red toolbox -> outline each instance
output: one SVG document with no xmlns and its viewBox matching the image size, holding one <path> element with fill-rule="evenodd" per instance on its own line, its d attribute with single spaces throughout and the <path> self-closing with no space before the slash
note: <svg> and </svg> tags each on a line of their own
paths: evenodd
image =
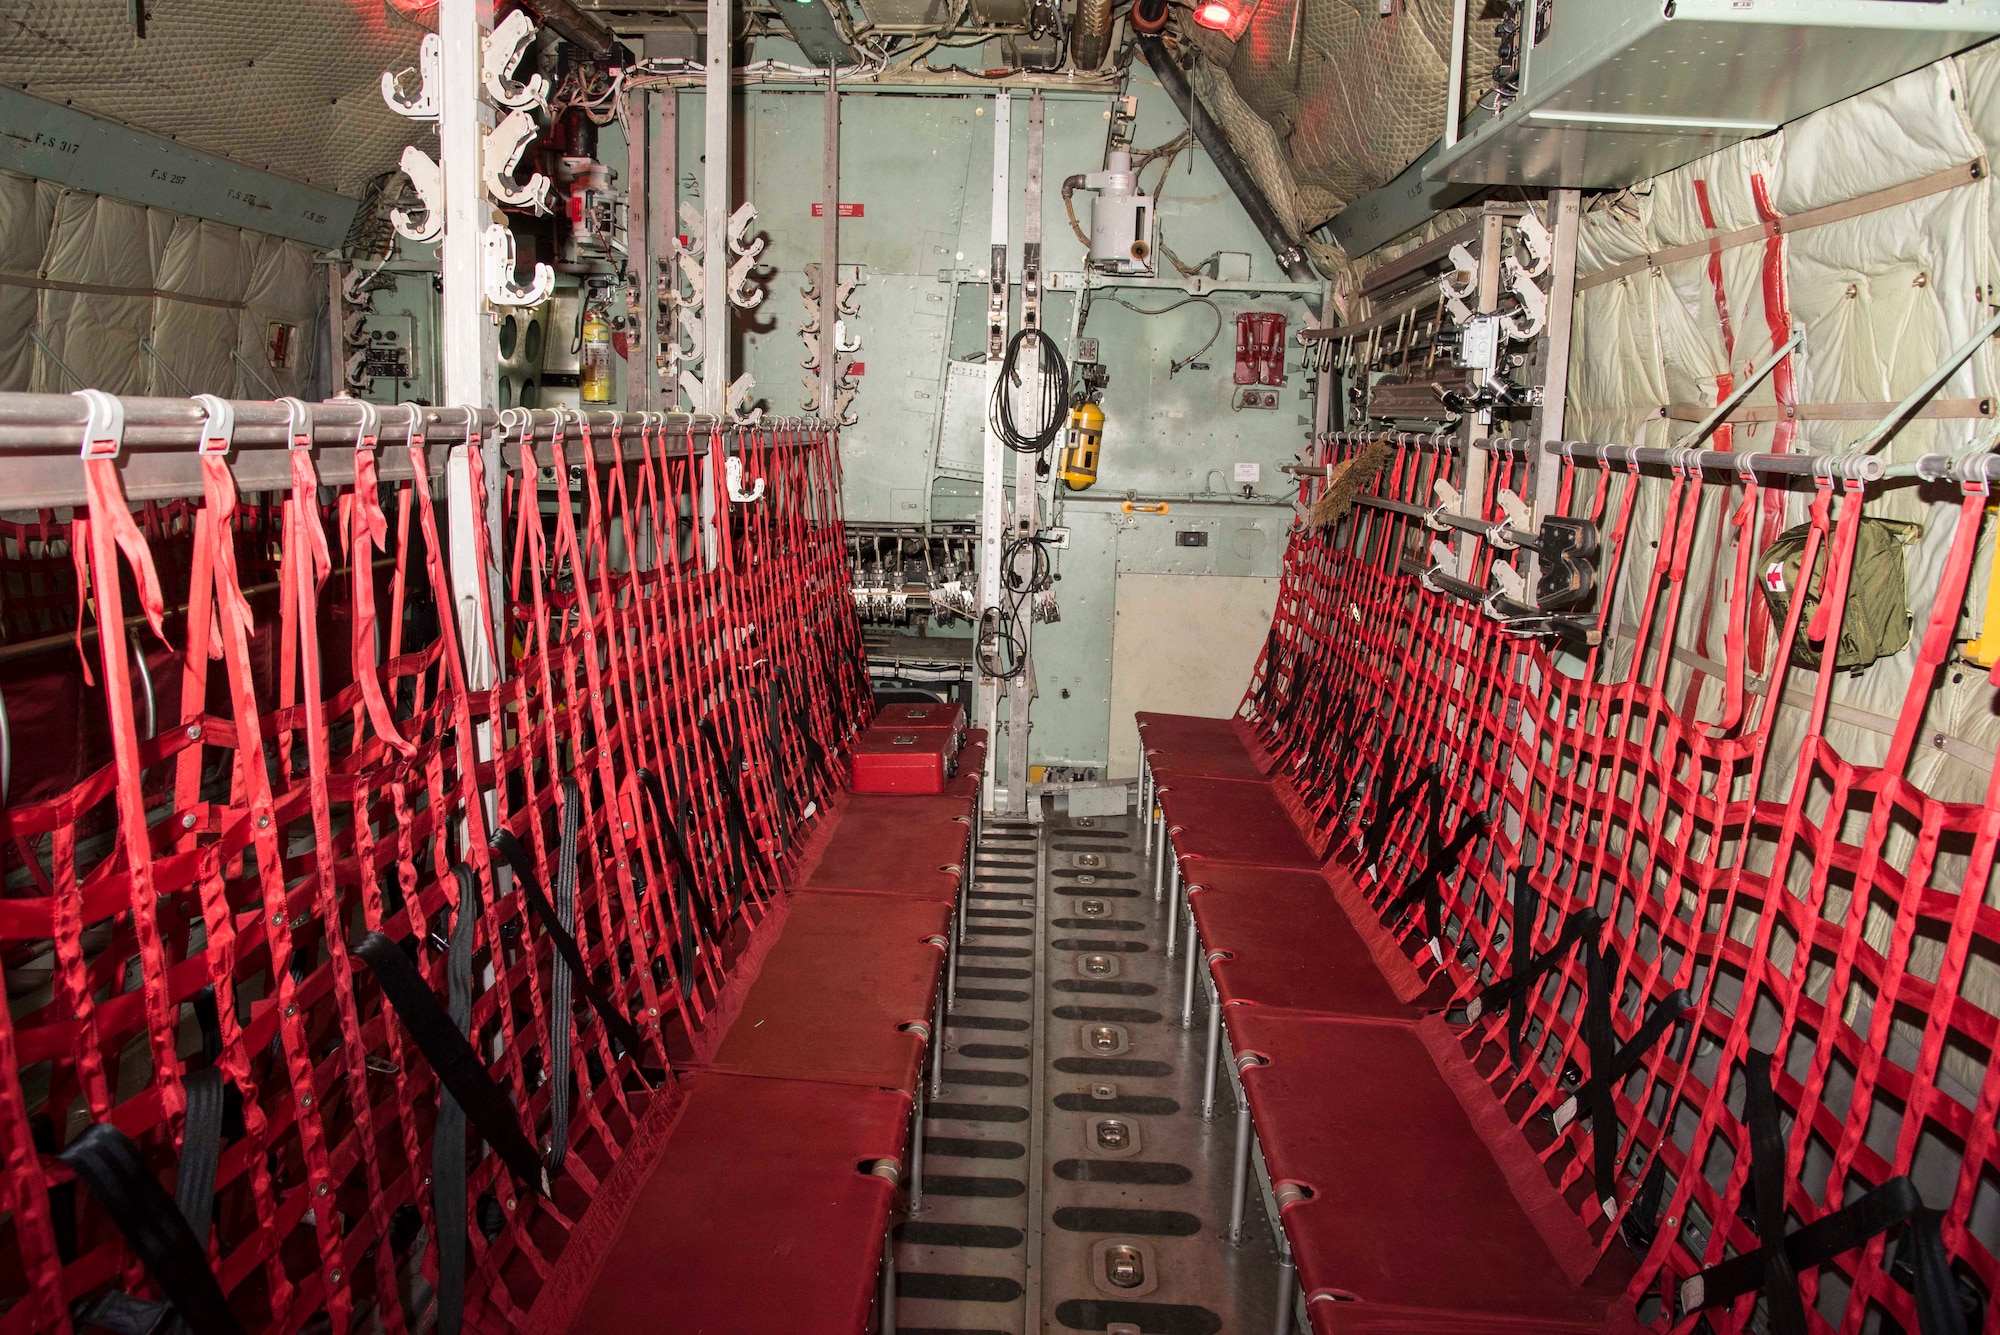
<svg viewBox="0 0 2000 1335">
<path fill-rule="evenodd" d="M 853 790 L 858 793 L 889 794 L 942 794 L 946 784 L 956 773 L 961 734 L 949 727 L 886 728 L 879 722 L 856 742 L 852 762 Z"/>
<path fill-rule="evenodd" d="M 905 731 L 915 728 L 933 728 L 948 727 L 958 734 L 961 746 L 968 723 L 967 711 L 962 704 L 956 702 L 940 703 L 898 704 L 884 706 L 877 715 L 872 726 L 877 731 L 894 729 Z"/>
</svg>

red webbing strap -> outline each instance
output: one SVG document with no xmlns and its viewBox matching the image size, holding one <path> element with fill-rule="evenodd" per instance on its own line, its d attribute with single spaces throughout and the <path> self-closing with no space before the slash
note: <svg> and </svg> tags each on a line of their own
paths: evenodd
<svg viewBox="0 0 2000 1335">
<path fill-rule="evenodd" d="M 164 641 L 164 604 L 150 552 L 125 500 L 116 462 L 122 443 L 122 407 L 113 419 L 99 409 L 110 397 L 87 390 L 92 409 L 83 448 L 91 566 L 106 701 L 110 715 L 114 761 L 118 775 L 115 798 L 119 844 L 131 883 L 130 909 L 142 971 L 147 1024 L 164 1117 L 178 1119 L 186 1106 L 174 1036 L 175 1017 L 165 976 L 167 957 L 158 922 L 151 833 L 144 796 L 119 567 L 121 558 L 131 569 L 141 609 L 157 635 Z"/>
<path fill-rule="evenodd" d="M 416 753 L 414 744 L 402 738 L 383 693 L 375 659 L 377 627 L 375 596 L 374 556 L 377 549 L 387 550 L 387 519 L 380 502 L 376 463 L 377 433 L 371 429 L 374 415 L 371 407 L 353 453 L 354 490 L 342 498 L 343 534 L 350 568 L 352 605 L 350 646 L 353 666 L 369 721 L 377 735 L 406 758 Z"/>
</svg>

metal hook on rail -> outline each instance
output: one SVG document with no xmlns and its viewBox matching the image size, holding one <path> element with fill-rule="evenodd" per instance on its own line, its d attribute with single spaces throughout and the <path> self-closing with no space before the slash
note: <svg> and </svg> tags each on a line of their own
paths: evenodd
<svg viewBox="0 0 2000 1335">
<path fill-rule="evenodd" d="M 157 706 L 155 690 L 149 666 L 140 639 L 135 636 L 129 643 L 130 653 L 142 693 L 144 723 L 140 734 L 141 740 L 151 739 L 157 732 Z"/>
<path fill-rule="evenodd" d="M 204 455 L 226 455 L 231 447 L 235 422 L 233 404 L 215 394 L 197 394 L 192 399 L 203 409 L 204 419 L 198 453 Z"/>
<path fill-rule="evenodd" d="M 751 503 L 763 498 L 767 482 L 762 478 L 754 479 L 754 489 L 746 491 L 743 486 L 744 472 L 742 459 L 734 454 L 725 459 L 725 475 L 729 498 L 736 503 Z"/>
</svg>

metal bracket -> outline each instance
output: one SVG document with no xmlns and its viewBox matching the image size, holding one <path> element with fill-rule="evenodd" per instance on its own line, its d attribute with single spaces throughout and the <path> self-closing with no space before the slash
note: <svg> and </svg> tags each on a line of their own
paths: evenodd
<svg viewBox="0 0 2000 1335">
<path fill-rule="evenodd" d="M 757 383 L 754 375 L 746 372 L 730 383 L 724 397 L 725 411 L 734 421 L 751 426 L 762 419 L 762 409 L 748 409 L 749 398 Z"/>
<path fill-rule="evenodd" d="M 754 256 L 761 253 L 766 241 L 761 235 L 753 238 L 749 234 L 749 229 L 755 224 L 756 212 L 754 204 L 746 201 L 729 217 L 727 231 L 728 244 L 732 252 L 739 256 Z"/>
<path fill-rule="evenodd" d="M 705 219 L 687 200 L 679 202 L 679 219 L 688 239 L 681 246 L 681 253 L 699 258 L 705 251 Z M 697 279 L 693 284 L 699 292 L 700 284 Z"/>
<path fill-rule="evenodd" d="M 1514 266 L 1529 279 L 1540 278 L 1547 270 L 1554 252 L 1553 234 L 1543 223 L 1533 207 L 1528 207 L 1516 222 L 1517 234 L 1533 263 L 1529 266 Z"/>
<path fill-rule="evenodd" d="M 384 72 L 381 76 L 381 89 L 384 100 L 390 109 L 407 118 L 415 120 L 436 121 L 440 116 L 442 76 L 442 44 L 439 35 L 433 33 L 424 35 L 420 45 L 418 66 L 398 72 Z M 403 78 L 413 73 L 419 76 L 419 87 L 415 96 L 406 96 L 403 90 Z"/>
<path fill-rule="evenodd" d="M 444 219 L 442 177 L 440 167 L 427 153 L 413 145 L 404 146 L 398 167 L 410 181 L 423 206 L 423 220 L 413 224 L 409 211 L 399 208 L 391 209 L 390 219 L 395 230 L 410 241 L 426 243 L 438 240 L 443 235 Z"/>
<path fill-rule="evenodd" d="M 519 164 L 526 149 L 539 136 L 539 128 L 532 114 L 526 110 L 513 110 L 485 135 L 483 149 L 483 181 L 486 189 L 498 202 L 511 207 L 530 209 L 538 215 L 547 214 L 551 183 L 546 176 L 535 172 L 522 184 L 512 184 L 509 179 Z"/>
<path fill-rule="evenodd" d="M 761 499 L 765 493 L 766 481 L 761 478 L 755 479 L 753 488 L 745 490 L 743 486 L 744 469 L 742 460 L 732 454 L 725 459 L 725 475 L 729 500 L 738 503 L 752 503 Z"/>
<path fill-rule="evenodd" d="M 125 421 L 125 412 L 122 400 L 99 389 L 88 388 L 74 392 L 87 406 L 88 412 L 81 450 L 81 458 L 88 460 L 117 458 L 121 452 Z"/>
<path fill-rule="evenodd" d="M 750 281 L 751 272 L 757 267 L 759 254 L 764 247 L 761 237 L 749 252 L 741 254 L 729 270 L 727 295 L 730 303 L 740 309 L 749 310 L 760 306 L 766 295 L 765 291 Z"/>
<path fill-rule="evenodd" d="M 1539 336 L 1546 324 L 1548 311 L 1548 299 L 1528 272 L 1509 261 L 1507 266 L 1511 276 L 1511 290 L 1521 302 L 1527 317 L 1526 324 L 1512 314 L 1501 317 L 1501 327 L 1512 340 L 1522 342 L 1529 341 Z"/>
<path fill-rule="evenodd" d="M 1530 508 L 1526 502 L 1510 489 L 1502 488 L 1498 491 L 1496 499 L 1508 523 L 1511 527 L 1524 533 L 1532 533 L 1534 529 Z"/>
<path fill-rule="evenodd" d="M 1475 298 L 1478 290 L 1479 263 L 1462 243 L 1452 247 L 1448 254 L 1454 269 L 1438 279 L 1440 293 L 1455 324 L 1463 324 L 1472 317 L 1472 309 L 1468 303 Z M 1465 272 L 1468 276 L 1467 285 L 1461 288 L 1452 283 L 1452 273 Z"/>
<path fill-rule="evenodd" d="M 522 307 L 540 305 L 552 295 L 555 285 L 555 273 L 551 266 L 541 263 L 535 265 L 533 279 L 527 287 L 522 287 L 515 278 L 516 262 L 516 247 L 513 235 L 506 225 L 495 222 L 486 228 L 481 239 L 483 268 L 482 285 L 486 299 L 495 306 Z"/>
<path fill-rule="evenodd" d="M 226 455 L 231 448 L 235 423 L 233 404 L 219 396 L 211 394 L 193 395 L 194 400 L 204 410 L 204 423 L 198 453 L 205 455 Z"/>
<path fill-rule="evenodd" d="M 482 70 L 484 83 L 490 97 L 501 106 L 511 109 L 531 109 L 547 111 L 549 90 L 546 79 L 538 73 L 532 74 L 525 83 L 516 84 L 510 79 L 537 30 L 527 11 L 517 9 L 486 36 Z"/>
</svg>

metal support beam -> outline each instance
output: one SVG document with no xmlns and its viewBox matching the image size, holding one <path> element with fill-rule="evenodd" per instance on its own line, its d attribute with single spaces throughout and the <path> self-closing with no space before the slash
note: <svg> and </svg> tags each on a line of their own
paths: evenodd
<svg viewBox="0 0 2000 1335">
<path fill-rule="evenodd" d="M 1545 329 L 1544 390 L 1535 437 L 1545 446 L 1563 441 L 1566 422 L 1567 386 L 1570 368 L 1580 226 L 1580 191 L 1568 189 L 1552 190 L 1549 201 L 1554 249 L 1550 269 L 1549 306 Z M 1532 523 L 1538 533 L 1542 520 L 1556 512 L 1562 473 L 1557 461 L 1543 450 L 1533 461 Z M 1539 554 L 1529 551 L 1525 580 L 1531 593 L 1539 584 Z"/>
<path fill-rule="evenodd" d="M 1003 90 L 993 97 L 994 140 L 992 171 L 991 244 L 988 273 L 988 315 L 986 377 L 987 403 L 998 392 L 1009 327 L 1008 295 L 1010 124 L 1011 94 Z M 988 412 L 985 417 L 979 562 L 979 606 L 983 617 L 977 633 L 983 640 L 990 620 L 997 618 L 1001 594 L 1001 557 L 1005 528 L 1004 466 L 1007 450 Z M 996 737 L 1000 680 L 981 671 L 977 684 L 976 699 L 980 725 L 990 739 Z M 996 801 L 996 746 L 988 745 L 986 802 Z"/>
<path fill-rule="evenodd" d="M 1031 711 L 1036 689 L 1032 652 L 1034 593 L 1029 589 L 1014 628 L 1021 650 L 1021 671 L 1008 685 L 1007 810 L 1017 816 L 1028 812 Z M 1042 179 L 1044 152 L 1044 100 L 1039 90 L 1031 96 L 1028 116 L 1022 276 L 1022 328 L 1039 330 L 1042 281 Z M 1039 456 L 1016 452 L 1014 456 L 1014 513 L 1010 531 L 1016 545 L 1011 574 L 1016 579 L 1032 582 L 1036 561 L 1031 540 L 1038 532 Z M 1040 338 L 1024 342 L 1021 370 L 1020 402 L 1039 405 L 1045 387 Z"/>
<path fill-rule="evenodd" d="M 1483 410 L 1470 419 L 1465 426 L 1467 445 L 1462 483 L 1462 513 L 1471 518 L 1482 518 L 1487 467 L 1486 452 L 1476 447 L 1491 435 L 1491 410 Z M 1483 316 L 1497 310 L 1500 293 L 1503 235 L 1506 218 L 1490 211 L 1481 218 L 1477 310 Z M 1464 579 L 1472 579 L 1475 537 L 1461 534 L 1456 547 L 1458 575 Z M 1477 373 L 1476 379 L 1483 383 L 1484 373 Z"/>
<path fill-rule="evenodd" d="M 838 288 L 840 175 L 838 66 L 828 65 L 824 111 L 823 168 L 824 172 L 819 335 L 820 359 L 820 416 L 830 422 L 835 420 L 834 407 L 838 384 L 838 341 L 835 332 L 839 316 Z"/>
<path fill-rule="evenodd" d="M 627 93 L 627 132 L 628 232 L 633 290 L 637 308 L 637 354 L 629 362 L 626 379 L 626 407 L 639 411 L 657 408 L 658 377 L 655 362 L 658 339 L 657 260 L 654 193 L 655 179 L 652 170 L 655 136 L 652 124 L 652 93 Z"/>
<path fill-rule="evenodd" d="M 1448 148 L 1455 145 L 1460 138 L 1467 53 L 1466 48 L 1469 12 L 1469 0 L 1454 0 L 1452 42 L 1447 89 L 1446 121 L 1443 136 L 1443 144 Z"/>
<path fill-rule="evenodd" d="M 703 191 L 705 233 L 703 318 L 705 325 L 703 372 L 705 402 L 691 407 L 719 417 L 727 415 L 727 394 L 730 381 L 728 273 L 731 256 L 727 235 L 731 204 L 731 0 L 707 0 L 705 115 L 705 167 Z"/>
<path fill-rule="evenodd" d="M 356 200 L 264 171 L 10 88 L 0 87 L 0 169 L 119 199 L 301 241 L 325 250 L 340 246 L 360 204 Z"/>
</svg>

